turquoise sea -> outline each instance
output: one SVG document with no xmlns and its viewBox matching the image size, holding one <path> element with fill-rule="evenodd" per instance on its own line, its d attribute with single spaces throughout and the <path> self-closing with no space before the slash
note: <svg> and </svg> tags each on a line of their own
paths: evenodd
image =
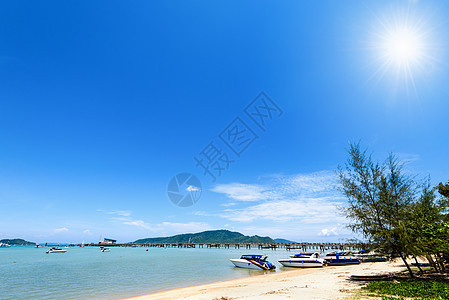
<svg viewBox="0 0 449 300">
<path fill-rule="evenodd" d="M 44 253 L 50 248 L 36 248 L 29 246 L 17 246 L 8 248 L 0 248 L 0 299 L 54 299 L 58 298 L 69 299 L 91 298 L 96 299 L 118 299 L 181 287 L 201 284 L 256 275 L 263 275 L 270 271 L 261 271 L 235 268 L 228 259 L 237 258 L 244 254 L 267 254 L 269 261 L 276 264 L 278 272 L 290 270 L 281 266 L 276 260 L 286 257 L 294 252 L 282 250 L 234 249 L 180 248 L 128 248 L 112 247 L 110 252 L 102 252 L 96 247 L 70 247 L 65 254 L 48 254 Z"/>
</svg>

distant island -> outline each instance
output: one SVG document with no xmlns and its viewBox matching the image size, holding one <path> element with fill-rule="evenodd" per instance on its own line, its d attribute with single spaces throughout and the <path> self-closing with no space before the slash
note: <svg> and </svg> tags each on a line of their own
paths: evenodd
<svg viewBox="0 0 449 300">
<path fill-rule="evenodd" d="M 197 233 L 181 234 L 168 237 L 145 238 L 136 240 L 134 243 L 201 243 L 275 243 L 275 240 L 269 237 L 262 237 L 257 235 L 251 236 L 246 236 L 238 232 L 234 232 L 227 230 L 211 230 Z"/>
<path fill-rule="evenodd" d="M 34 245 L 37 243 L 27 241 L 22 239 L 2 239 L 0 242 L 1 243 L 12 245 Z"/>
<path fill-rule="evenodd" d="M 277 243 L 289 244 L 296 243 L 298 242 L 288 240 L 286 239 L 278 238 L 273 240 Z"/>
</svg>

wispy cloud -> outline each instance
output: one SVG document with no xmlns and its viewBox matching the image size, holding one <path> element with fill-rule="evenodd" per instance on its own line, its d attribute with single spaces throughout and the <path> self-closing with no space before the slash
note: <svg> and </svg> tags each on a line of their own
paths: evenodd
<svg viewBox="0 0 449 300">
<path fill-rule="evenodd" d="M 127 225 L 134 226 L 144 229 L 151 230 L 152 228 L 149 224 L 141 220 L 130 220 L 132 219 L 123 221 L 123 224 Z"/>
<path fill-rule="evenodd" d="M 92 235 L 91 231 L 88 229 L 87 229 L 83 231 L 83 234 L 88 235 Z"/>
<path fill-rule="evenodd" d="M 227 202 L 229 203 L 225 203 L 219 204 L 224 207 L 229 207 L 237 205 L 237 203 L 233 202 Z"/>
<path fill-rule="evenodd" d="M 61 227 L 63 228 L 57 228 L 53 230 L 54 233 L 58 233 L 67 232 L 69 231 L 69 229 L 65 227 Z"/>
<path fill-rule="evenodd" d="M 253 184 L 232 183 L 226 184 L 217 185 L 210 190 L 214 192 L 226 194 L 230 199 L 241 201 L 256 201 L 263 200 L 268 198 L 268 189 L 260 185 Z"/>
<path fill-rule="evenodd" d="M 295 220 L 299 220 L 304 223 L 326 223 L 330 220 L 339 221 L 345 220 L 338 213 L 337 207 L 343 204 L 344 199 L 340 194 L 337 189 L 338 182 L 334 171 L 322 171 L 309 174 L 281 175 L 271 176 L 268 181 L 263 184 L 248 184 L 236 183 L 217 185 L 212 191 L 225 194 L 230 198 L 234 200 L 260 202 L 242 208 L 234 209 L 229 208 L 216 213 L 200 212 L 196 212 L 195 215 L 210 216 L 216 216 L 233 221 L 244 222 L 251 222 L 259 220 L 265 220 L 279 222 L 283 222 Z M 227 202 L 221 206 L 228 206 Z"/>
<path fill-rule="evenodd" d="M 114 215 L 127 217 L 131 216 L 132 212 L 128 210 L 111 210 L 97 209 L 98 212 L 102 212 L 110 215 Z"/>
<path fill-rule="evenodd" d="M 239 209 L 227 209 L 217 215 L 228 220 L 243 222 L 249 222 L 257 220 L 267 220 L 281 222 L 296 220 L 300 220 L 305 223 L 314 223 L 327 222 L 333 219 L 342 218 L 336 214 L 336 205 L 341 204 L 342 203 L 331 201 L 334 199 L 322 198 L 299 198 L 291 200 L 280 200 L 270 201 L 255 205 Z"/>
<path fill-rule="evenodd" d="M 116 211 L 111 211 L 107 212 L 108 214 L 122 216 L 128 217 L 131 216 L 131 211 L 123 210 L 118 210 Z"/>
<path fill-rule="evenodd" d="M 416 154 L 407 153 L 403 153 L 399 152 L 400 153 L 396 153 L 396 155 L 401 162 L 405 164 L 408 164 L 419 160 L 420 159 L 420 155 Z"/>
</svg>

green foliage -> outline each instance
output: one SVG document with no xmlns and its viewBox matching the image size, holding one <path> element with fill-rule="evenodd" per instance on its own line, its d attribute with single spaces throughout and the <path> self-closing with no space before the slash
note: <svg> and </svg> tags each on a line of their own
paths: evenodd
<svg viewBox="0 0 449 300">
<path fill-rule="evenodd" d="M 33 242 L 26 241 L 22 239 L 2 239 L 0 242 L 3 243 L 11 245 L 35 245 L 35 243 Z"/>
<path fill-rule="evenodd" d="M 136 240 L 134 243 L 189 243 L 187 242 L 196 243 L 275 243 L 275 241 L 269 237 L 251 236 L 246 236 L 240 233 L 226 230 L 212 230 L 198 233 L 190 234 L 183 234 L 167 237 L 148 238 Z"/>
<path fill-rule="evenodd" d="M 402 172 L 402 167 L 394 156 L 390 155 L 385 162 L 381 164 L 374 162 L 371 157 L 361 150 L 359 144 L 350 144 L 349 155 L 345 169 L 339 169 L 339 179 L 342 187 L 342 191 L 348 199 L 348 205 L 343 214 L 352 221 L 349 227 L 354 231 L 360 233 L 375 247 L 394 256 L 400 256 L 403 260 L 412 275 L 408 265 L 403 256 L 409 254 L 410 237 L 408 227 L 410 204 L 413 203 L 416 189 L 413 180 Z"/>
<path fill-rule="evenodd" d="M 449 299 L 449 283 L 445 282 L 429 281 L 410 281 L 405 281 L 395 282 L 387 281 L 371 282 L 366 286 L 361 288 L 367 291 L 373 293 L 373 292 L 382 295 L 397 296 L 409 298 L 410 297 L 422 299 Z M 404 298 L 390 297 L 382 297 L 382 299 L 402 299 Z"/>
<path fill-rule="evenodd" d="M 402 258 L 411 276 L 414 274 L 406 260 L 407 257 L 426 257 L 434 268 L 438 271 L 445 273 L 445 266 L 449 261 L 449 182 L 447 185 L 439 184 L 438 189 L 443 198 L 435 195 L 436 188 L 431 187 L 429 180 L 419 183 L 412 177 L 403 172 L 402 166 L 394 155 L 390 154 L 384 163 L 374 162 L 371 157 L 361 150 L 359 144 L 350 144 L 349 155 L 345 169 L 339 168 L 339 177 L 342 191 L 348 199 L 348 205 L 344 211 L 344 215 L 351 220 L 349 227 L 354 231 L 362 234 L 371 246 L 377 248 L 393 257 L 398 256 Z"/>
</svg>

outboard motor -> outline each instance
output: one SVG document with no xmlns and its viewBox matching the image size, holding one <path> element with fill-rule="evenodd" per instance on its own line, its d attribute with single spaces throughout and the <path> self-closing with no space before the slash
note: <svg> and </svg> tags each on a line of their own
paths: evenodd
<svg viewBox="0 0 449 300">
<path fill-rule="evenodd" d="M 269 262 L 265 262 L 267 263 L 264 263 L 264 266 L 269 269 L 271 270 L 276 269 L 276 266 L 273 264 Z"/>
</svg>

